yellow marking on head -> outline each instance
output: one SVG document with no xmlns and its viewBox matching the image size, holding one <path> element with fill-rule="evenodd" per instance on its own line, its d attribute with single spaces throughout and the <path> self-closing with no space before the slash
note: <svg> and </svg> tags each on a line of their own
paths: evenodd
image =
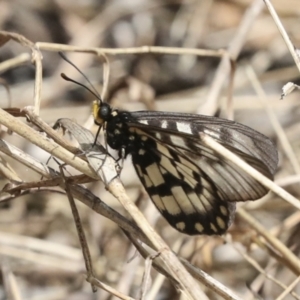
<svg viewBox="0 0 300 300">
<path fill-rule="evenodd" d="M 181 213 L 181 210 L 178 204 L 175 200 L 173 196 L 163 196 L 165 197 L 161 197 L 161 199 L 165 207 L 165 210 L 167 210 L 169 214 L 173 215 L 177 215 Z"/>
<path fill-rule="evenodd" d="M 179 223 L 175 223 L 177 224 L 175 225 L 178 230 L 183 231 L 184 230 L 186 226 L 184 222 L 177 222 Z"/>
<path fill-rule="evenodd" d="M 219 217 L 216 218 L 217 223 L 221 229 L 225 229 L 226 227 L 226 225 L 223 219 Z"/>
<path fill-rule="evenodd" d="M 194 212 L 196 212 L 190 201 L 187 196 L 187 194 L 186 194 L 181 186 L 176 186 L 171 188 L 171 191 L 174 197 L 177 201 L 176 201 L 180 207 L 182 211 L 186 214 L 196 213 Z"/>
<path fill-rule="evenodd" d="M 141 136 L 142 141 L 144 141 L 148 140 L 148 137 L 144 135 Z"/>
<path fill-rule="evenodd" d="M 151 165 L 146 168 L 146 171 L 150 179 L 153 183 L 154 186 L 158 186 L 164 183 L 165 183 L 164 179 L 161 174 L 159 169 L 156 163 L 152 163 Z"/>
<path fill-rule="evenodd" d="M 111 114 L 113 117 L 114 117 L 118 115 L 118 112 L 116 111 L 112 111 Z"/>
<path fill-rule="evenodd" d="M 94 122 L 99 126 L 102 126 L 104 122 L 105 121 L 101 118 L 99 118 L 98 111 L 99 113 L 101 102 L 100 105 L 98 100 L 94 100 L 96 101 L 93 101 L 92 108 L 92 113 L 94 118 Z"/>
<path fill-rule="evenodd" d="M 204 228 L 202 224 L 200 223 L 195 223 L 195 229 L 200 233 L 202 233 L 204 230 Z"/>
<path fill-rule="evenodd" d="M 215 232 L 217 232 L 218 231 L 214 224 L 212 223 L 210 223 L 210 228 Z"/>
</svg>

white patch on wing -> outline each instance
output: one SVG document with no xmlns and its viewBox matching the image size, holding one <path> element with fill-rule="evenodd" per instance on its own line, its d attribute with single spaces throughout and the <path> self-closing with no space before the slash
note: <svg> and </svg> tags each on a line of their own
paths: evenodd
<svg viewBox="0 0 300 300">
<path fill-rule="evenodd" d="M 225 229 L 226 227 L 226 225 L 224 221 L 222 221 L 224 220 L 219 217 L 216 218 L 217 222 L 217 223 L 221 229 Z"/>
<path fill-rule="evenodd" d="M 188 123 L 182 122 L 176 122 L 176 126 L 178 130 L 178 131 L 183 132 L 188 134 L 192 134 L 192 130 L 190 125 Z"/>
<path fill-rule="evenodd" d="M 214 224 L 212 223 L 210 223 L 210 227 L 214 232 L 218 232 L 218 231 Z"/>
<path fill-rule="evenodd" d="M 194 179 L 190 177 L 184 177 L 183 179 L 191 188 L 195 189 L 198 184 L 198 182 Z"/>
<path fill-rule="evenodd" d="M 169 150 L 168 149 L 168 148 L 159 143 L 157 143 L 156 146 L 158 151 L 164 155 L 170 158 L 172 158 L 172 157 Z"/>
<path fill-rule="evenodd" d="M 188 183 L 194 190 L 195 188 L 199 183 L 194 177 L 193 175 L 193 171 L 178 162 L 176 162 L 177 167 L 177 171 L 181 174 L 182 174 L 184 181 Z"/>
<path fill-rule="evenodd" d="M 200 233 L 202 233 L 204 229 L 203 225 L 200 223 L 195 223 L 195 229 Z"/>
<path fill-rule="evenodd" d="M 162 174 L 166 174 L 167 172 L 164 168 L 160 166 L 159 168 Z"/>
<path fill-rule="evenodd" d="M 155 135 L 157 139 L 161 140 L 161 134 L 158 132 L 156 132 Z"/>
<path fill-rule="evenodd" d="M 161 123 L 161 127 L 165 129 L 167 128 L 168 124 L 169 123 L 165 120 L 164 119 Z"/>
<path fill-rule="evenodd" d="M 168 213 L 172 215 L 177 215 L 181 213 L 181 210 L 178 204 L 175 200 L 173 196 L 163 196 L 165 197 L 161 197 L 161 199 L 165 207 L 165 211 L 166 209 Z"/>
<path fill-rule="evenodd" d="M 140 149 L 138 152 L 139 155 L 143 155 L 147 152 L 143 149 Z"/>
<path fill-rule="evenodd" d="M 160 161 L 160 165 L 175 177 L 179 179 L 180 179 L 180 177 L 176 169 L 172 164 L 170 160 L 170 159 L 166 158 L 168 157 L 162 156 Z"/>
<path fill-rule="evenodd" d="M 176 201 L 182 210 L 185 214 L 190 214 L 195 213 L 195 210 L 187 196 L 187 195 L 184 191 L 181 186 L 176 186 L 171 188 L 171 191 L 174 197 L 177 201 Z"/>
<path fill-rule="evenodd" d="M 151 165 L 146 168 L 146 171 L 148 175 L 154 186 L 158 186 L 164 183 L 165 182 L 163 177 L 162 176 L 160 171 L 156 163 L 152 163 Z"/>
<path fill-rule="evenodd" d="M 148 125 L 148 121 L 146 120 L 138 120 L 139 123 L 143 124 Z"/>
<path fill-rule="evenodd" d="M 202 202 L 205 208 L 208 210 L 212 209 L 212 206 L 210 202 L 209 201 L 209 200 L 213 200 L 210 193 L 205 189 L 202 189 L 202 194 L 199 195 L 200 199 Z"/>
<path fill-rule="evenodd" d="M 176 223 L 176 228 L 181 231 L 183 231 L 185 228 L 186 227 L 184 222 L 180 222 Z"/>
<path fill-rule="evenodd" d="M 207 212 L 201 201 L 197 195 L 196 193 L 189 193 L 188 196 L 190 200 L 196 209 L 198 213 L 203 213 L 205 214 Z"/>
<path fill-rule="evenodd" d="M 227 208 L 226 207 L 221 205 L 220 208 L 221 213 L 225 216 L 229 215 L 228 214 Z"/>
<path fill-rule="evenodd" d="M 144 174 L 143 173 L 140 167 L 140 165 L 136 164 L 135 163 L 136 170 L 139 176 L 142 177 L 143 177 Z"/>
<path fill-rule="evenodd" d="M 198 173 L 199 171 L 198 172 L 198 167 L 193 164 L 192 163 L 181 156 L 179 156 L 179 159 L 181 163 L 190 169 Z"/>
<path fill-rule="evenodd" d="M 178 136 L 174 135 L 170 135 L 170 138 L 173 144 L 176 146 L 183 147 L 181 148 L 187 149 L 184 139 Z"/>
<path fill-rule="evenodd" d="M 210 183 L 202 177 L 201 180 L 201 184 L 204 189 L 210 190 L 212 188 L 211 185 L 212 184 L 208 184 Z"/>
<path fill-rule="evenodd" d="M 163 211 L 165 211 L 165 207 L 161 199 L 158 195 L 152 195 L 151 198 L 158 209 L 158 210 L 162 212 Z"/>
<path fill-rule="evenodd" d="M 183 174 L 184 176 L 188 176 L 193 177 L 193 170 L 185 165 L 177 161 L 175 162 L 177 166 L 179 172 Z"/>
<path fill-rule="evenodd" d="M 153 185 L 151 181 L 148 176 L 144 174 L 143 177 L 145 181 L 146 188 L 152 187 Z"/>
</svg>

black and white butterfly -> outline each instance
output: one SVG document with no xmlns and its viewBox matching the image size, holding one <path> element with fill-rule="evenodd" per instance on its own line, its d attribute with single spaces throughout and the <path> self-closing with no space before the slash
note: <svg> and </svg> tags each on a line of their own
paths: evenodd
<svg viewBox="0 0 300 300">
<path fill-rule="evenodd" d="M 235 209 L 235 202 L 259 199 L 268 193 L 268 189 L 232 162 L 217 153 L 202 142 L 200 133 L 204 133 L 231 151 L 268 178 L 272 179 L 278 163 L 278 156 L 276 148 L 270 139 L 262 134 L 242 124 L 228 120 L 204 115 L 164 112 L 140 111 L 132 112 L 120 111 L 111 107 L 108 103 L 104 103 L 98 93 L 62 74 L 63 79 L 76 83 L 88 90 L 99 99 L 94 101 L 93 108 L 94 121 L 99 126 L 99 130 L 104 127 L 107 144 L 113 149 L 117 150 L 120 160 L 131 154 L 133 164 L 138 176 L 156 207 L 172 227 L 183 233 L 191 235 L 204 234 L 211 235 L 225 233 L 233 220 Z M 61 57 L 75 67 L 86 79 L 90 83 L 87 77 L 71 62 L 60 52 Z"/>
<path fill-rule="evenodd" d="M 143 111 L 130 112 L 113 109 L 110 105 L 99 100 L 94 102 L 93 113 L 96 124 L 105 128 L 107 143 L 112 149 L 117 149 L 120 159 L 130 155 L 137 174 L 156 207 L 169 223 L 180 232 L 191 235 L 204 234 L 223 234 L 229 227 L 233 219 L 235 208 L 235 202 L 259 199 L 269 191 L 263 185 L 233 163 L 206 146 L 201 140 L 199 133 L 204 133 L 237 155 L 268 178 L 272 179 L 276 169 L 278 160 L 277 151 L 271 140 L 260 133 L 242 124 L 220 118 L 193 114 Z"/>
</svg>

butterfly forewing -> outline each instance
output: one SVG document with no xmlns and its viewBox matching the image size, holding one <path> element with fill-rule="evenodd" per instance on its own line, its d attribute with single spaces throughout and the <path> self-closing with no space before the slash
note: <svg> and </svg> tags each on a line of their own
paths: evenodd
<svg viewBox="0 0 300 300">
<path fill-rule="evenodd" d="M 142 137 L 141 151 L 132 154 L 132 159 L 138 175 L 145 188 L 158 209 L 173 227 L 182 232 L 189 234 L 223 234 L 231 223 L 235 206 L 232 202 L 258 199 L 265 195 L 268 191 L 264 186 L 237 166 L 202 143 L 199 133 L 203 132 L 216 140 L 266 176 L 272 179 L 277 163 L 277 152 L 272 142 L 261 134 L 241 124 L 217 118 L 194 115 L 160 113 L 159 119 L 155 112 L 137 112 L 132 114 L 136 121 L 129 124 L 131 131 Z"/>
<path fill-rule="evenodd" d="M 144 141 L 145 147 L 150 151 L 137 153 L 132 155 L 132 160 L 138 175 L 151 198 L 158 209 L 171 225 L 178 231 L 192 235 L 197 234 L 222 234 L 227 230 L 232 220 L 233 213 L 235 209 L 235 204 L 223 200 L 218 194 L 218 190 L 213 181 L 195 165 L 185 157 L 166 147 L 162 144 L 153 142 L 150 138 Z"/>
<path fill-rule="evenodd" d="M 262 134 L 242 124 L 233 121 L 209 116 L 190 114 L 170 113 L 160 112 L 141 111 L 137 112 L 133 112 L 132 115 L 138 124 L 131 124 L 139 127 L 147 125 L 145 132 L 152 132 L 153 136 L 159 139 L 164 139 L 161 141 L 171 144 L 177 140 L 176 146 L 185 148 L 192 151 L 196 142 L 198 144 L 197 149 L 204 147 L 205 151 L 211 151 L 206 147 L 201 145 L 201 141 L 199 135 L 200 132 L 204 133 L 216 140 L 216 141 L 237 154 L 241 151 L 240 153 L 256 158 L 263 163 L 266 171 L 270 173 L 270 177 L 272 178 L 277 166 L 278 160 L 278 156 L 277 151 L 272 141 Z M 161 135 L 162 131 L 166 134 Z M 160 118 L 155 114 L 159 114 Z"/>
</svg>

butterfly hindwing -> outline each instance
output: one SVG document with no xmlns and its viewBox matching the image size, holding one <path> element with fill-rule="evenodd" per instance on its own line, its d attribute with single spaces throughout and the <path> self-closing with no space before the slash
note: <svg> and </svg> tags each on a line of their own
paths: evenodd
<svg viewBox="0 0 300 300">
<path fill-rule="evenodd" d="M 233 213 L 235 209 L 235 204 L 224 201 L 218 196 L 216 188 L 211 180 L 205 176 L 197 166 L 193 165 L 193 169 L 191 169 L 191 162 L 181 157 L 181 161 L 173 150 L 169 150 L 163 145 L 154 143 L 150 139 L 145 141 L 148 152 L 141 151 L 137 154 L 132 154 L 132 160 L 138 175 L 140 179 L 152 200 L 160 212 L 173 227 L 179 231 L 190 235 L 199 234 L 222 234 L 227 230 L 232 220 Z"/>
</svg>

